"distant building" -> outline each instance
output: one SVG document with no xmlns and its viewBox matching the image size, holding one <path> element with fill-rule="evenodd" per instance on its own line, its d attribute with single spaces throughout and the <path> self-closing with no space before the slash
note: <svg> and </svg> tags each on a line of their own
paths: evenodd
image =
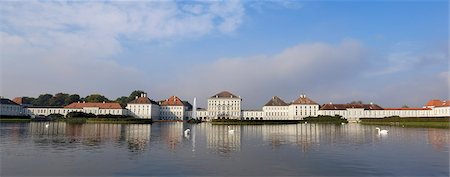
<svg viewBox="0 0 450 177">
<path fill-rule="evenodd" d="M 328 103 L 330 104 L 326 104 L 322 105 L 319 111 L 318 115 L 325 115 L 332 116 L 339 115 L 345 118 L 349 121 L 356 121 L 360 118 L 365 117 L 371 117 L 381 116 L 383 113 L 383 108 L 376 104 L 371 103 L 369 104 L 338 104 Z"/>
<path fill-rule="evenodd" d="M 126 109 L 128 109 L 128 114 L 134 117 L 138 118 L 149 119 L 158 120 L 160 116 L 160 107 L 158 103 L 148 98 L 146 93 L 142 93 L 140 96 L 136 96 L 136 98 L 127 104 Z"/>
<path fill-rule="evenodd" d="M 74 102 L 64 107 L 42 106 L 30 106 L 26 108 L 28 112 L 32 117 L 39 116 L 47 116 L 51 114 L 60 114 L 64 116 L 71 112 L 78 112 L 91 113 L 97 115 L 108 115 L 106 114 L 115 115 L 127 115 L 127 110 L 121 107 L 119 103 L 111 102 L 113 103 L 101 102 Z"/>
<path fill-rule="evenodd" d="M 186 112 L 191 110 L 192 109 L 192 105 L 190 105 L 187 101 L 183 101 L 179 98 L 176 96 L 172 96 L 164 101 L 160 101 L 160 119 L 163 120 L 186 120 L 190 117 L 188 117 Z"/>
<path fill-rule="evenodd" d="M 208 113 L 208 118 L 211 119 L 241 119 L 241 104 L 242 100 L 239 95 L 239 97 L 227 91 L 223 91 L 210 97 L 208 100 L 208 105 L 207 109 Z"/>
<path fill-rule="evenodd" d="M 274 96 L 263 106 L 262 111 L 263 109 L 264 120 L 284 120 L 289 119 L 289 105 L 283 101 L 283 100 L 276 96 Z"/>
<path fill-rule="evenodd" d="M 301 94 L 299 98 L 292 102 L 289 106 L 289 117 L 294 120 L 301 120 L 306 117 L 313 116 L 318 116 L 319 104 L 309 98 L 304 94 Z"/>
<path fill-rule="evenodd" d="M 210 121 L 214 119 L 257 120 L 302 120 L 307 117 L 314 117 L 322 115 L 334 116 L 339 115 L 350 121 L 357 121 L 361 118 L 381 118 L 393 116 L 406 117 L 450 117 L 450 100 L 445 101 L 436 99 L 428 101 L 422 108 L 384 108 L 374 103 L 366 104 L 334 104 L 332 103 L 320 105 L 302 93 L 297 99 L 287 103 L 277 96 L 273 96 L 260 110 L 241 110 L 242 98 L 227 91 L 223 91 L 208 98 L 207 103 L 207 109 L 197 108 L 195 118 L 205 121 Z M 176 96 L 172 96 L 165 100 L 156 102 L 147 97 L 145 92 L 127 104 L 126 109 L 122 108 L 119 103 L 94 103 L 76 102 L 64 107 L 42 107 L 18 105 L 23 103 L 23 98 L 19 97 L 14 99 L 14 101 L 2 98 L 2 104 L 1 115 L 17 115 L 46 116 L 53 114 L 61 114 L 65 116 L 71 112 L 80 112 L 91 113 L 97 115 L 128 115 L 138 118 L 160 120 L 187 120 L 193 117 L 192 105 L 187 101 L 182 100 Z"/>
<path fill-rule="evenodd" d="M 20 105 L 16 103 L 9 99 L 5 98 L 0 98 L 0 116 L 23 116 L 25 115 L 25 111 L 24 108 Z"/>
<path fill-rule="evenodd" d="M 264 112 L 261 110 L 243 110 L 242 113 L 242 120 L 263 120 L 265 116 L 264 117 Z"/>
</svg>

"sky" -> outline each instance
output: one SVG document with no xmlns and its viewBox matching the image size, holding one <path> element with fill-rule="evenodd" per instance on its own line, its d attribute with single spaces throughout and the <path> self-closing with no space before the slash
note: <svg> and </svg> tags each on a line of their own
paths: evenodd
<svg viewBox="0 0 450 177">
<path fill-rule="evenodd" d="M 375 103 L 385 107 L 420 107 L 431 99 L 449 99 L 449 1 L 238 1 L 119 1 L 105 2 L 78 1 L 72 2 L 56 1 L 0 1 L 0 85 L 0 95 L 9 98 L 20 96 L 36 97 L 44 93 L 76 93 L 84 96 L 95 93 L 102 94 L 111 99 L 128 95 L 134 90 L 144 90 L 153 100 L 162 100 L 174 95 L 191 102 L 196 96 L 198 105 L 205 106 L 207 98 L 221 91 L 227 90 L 242 97 L 244 109 L 260 109 L 272 96 L 278 96 L 288 103 L 304 94 L 320 104 L 331 103 L 346 103 L 356 100 Z"/>
</svg>

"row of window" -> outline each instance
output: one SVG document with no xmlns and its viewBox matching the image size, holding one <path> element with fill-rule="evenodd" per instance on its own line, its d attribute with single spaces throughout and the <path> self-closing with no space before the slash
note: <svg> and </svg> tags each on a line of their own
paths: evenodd
<svg viewBox="0 0 450 177">
<path fill-rule="evenodd" d="M 266 112 L 266 116 L 287 116 L 287 112 Z"/>
</svg>

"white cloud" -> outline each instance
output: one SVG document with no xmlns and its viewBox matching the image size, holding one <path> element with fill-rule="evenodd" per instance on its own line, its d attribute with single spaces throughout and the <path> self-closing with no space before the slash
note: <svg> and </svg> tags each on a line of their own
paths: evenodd
<svg viewBox="0 0 450 177">
<path fill-rule="evenodd" d="M 29 2 L 2 2 L 0 10 L 0 21 L 2 25 L 0 29 L 1 69 L 1 95 L 5 95 L 10 97 L 23 95 L 36 96 L 40 93 L 47 92 L 72 91 L 75 87 L 80 94 L 87 94 L 93 92 L 101 92 L 107 95 L 128 94 L 132 89 L 141 88 L 150 80 L 143 72 L 121 64 L 127 62 L 111 59 L 123 50 L 120 38 L 127 38 L 133 40 L 156 41 L 178 40 L 186 38 L 194 38 L 213 33 L 230 33 L 237 29 L 242 22 L 245 11 L 239 1 L 202 2 L 192 3 L 192 8 L 186 8 L 185 3 L 178 3 L 171 1 L 149 2 L 74 2 L 61 2 L 31 1 Z"/>
<path fill-rule="evenodd" d="M 273 95 L 277 95 L 286 98 L 286 101 L 290 101 L 303 92 L 313 94 L 313 98 L 322 98 L 322 96 L 313 90 L 323 87 L 332 88 L 334 84 L 339 84 L 338 79 L 347 77 L 351 77 L 354 71 L 359 71 L 362 59 L 366 56 L 364 47 L 356 41 L 352 40 L 346 40 L 338 45 L 334 45 L 325 43 L 312 43 L 302 44 L 283 50 L 279 54 L 272 56 L 257 56 L 219 59 L 215 62 L 198 66 L 183 74 L 178 80 L 162 86 L 158 91 L 157 95 L 163 95 L 171 92 L 183 96 L 189 97 L 196 96 L 201 99 L 206 98 L 222 90 L 229 90 L 243 96 L 244 100 L 250 100 L 251 103 L 247 102 L 246 107 L 250 107 L 257 108 L 263 104 Z M 355 67 L 352 69 L 348 69 L 350 65 Z"/>
</svg>

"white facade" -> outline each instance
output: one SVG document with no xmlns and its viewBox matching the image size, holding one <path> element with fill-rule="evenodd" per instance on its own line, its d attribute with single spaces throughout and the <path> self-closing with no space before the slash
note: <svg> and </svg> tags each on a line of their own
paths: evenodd
<svg viewBox="0 0 450 177">
<path fill-rule="evenodd" d="M 362 118 L 382 118 L 394 116 L 405 117 L 450 117 L 450 106 L 444 107 L 422 108 L 390 108 L 382 109 L 384 108 L 372 110 L 372 109 L 357 108 L 335 109 L 337 110 L 322 109 L 318 111 L 318 115 L 325 115 L 332 116 L 339 115 L 351 122 L 355 122 Z"/>
<path fill-rule="evenodd" d="M 138 96 L 136 96 L 136 99 L 127 104 L 126 108 L 128 111 L 128 115 L 138 118 L 147 119 L 159 120 L 160 114 L 160 107 L 157 103 L 152 100 L 149 99 L 145 93 Z"/>
<path fill-rule="evenodd" d="M 183 120 L 183 119 L 185 115 L 185 110 L 186 110 L 184 106 L 160 106 L 160 119 L 163 120 Z"/>
<path fill-rule="evenodd" d="M 191 105 L 187 102 L 182 101 L 181 99 L 175 96 L 171 96 L 171 97 L 165 100 L 160 102 L 160 119 L 163 120 L 188 120 L 192 115 L 187 116 L 187 111 L 190 111 L 191 107 Z"/>
<path fill-rule="evenodd" d="M 108 115 L 106 114 L 115 115 L 127 115 L 127 110 L 125 109 L 120 108 L 114 109 L 106 109 L 99 107 L 91 107 L 75 108 L 55 107 L 27 107 L 26 110 L 26 114 L 32 116 L 32 117 L 41 116 L 47 116 L 51 114 L 60 114 L 64 116 L 71 112 L 76 112 L 91 113 L 97 115 Z"/>
<path fill-rule="evenodd" d="M 228 92 L 224 91 L 213 96 L 208 99 L 208 104 L 207 108 L 208 112 L 208 117 L 211 119 L 236 119 L 240 120 L 241 118 L 241 105 L 242 99 Z"/>
<path fill-rule="evenodd" d="M 264 120 L 264 112 L 261 110 L 243 110 L 242 113 L 242 120 Z"/>
<path fill-rule="evenodd" d="M 289 117 L 289 106 L 265 106 L 261 109 L 263 110 L 264 120 L 292 120 L 291 117 L 290 115 Z"/>
</svg>

